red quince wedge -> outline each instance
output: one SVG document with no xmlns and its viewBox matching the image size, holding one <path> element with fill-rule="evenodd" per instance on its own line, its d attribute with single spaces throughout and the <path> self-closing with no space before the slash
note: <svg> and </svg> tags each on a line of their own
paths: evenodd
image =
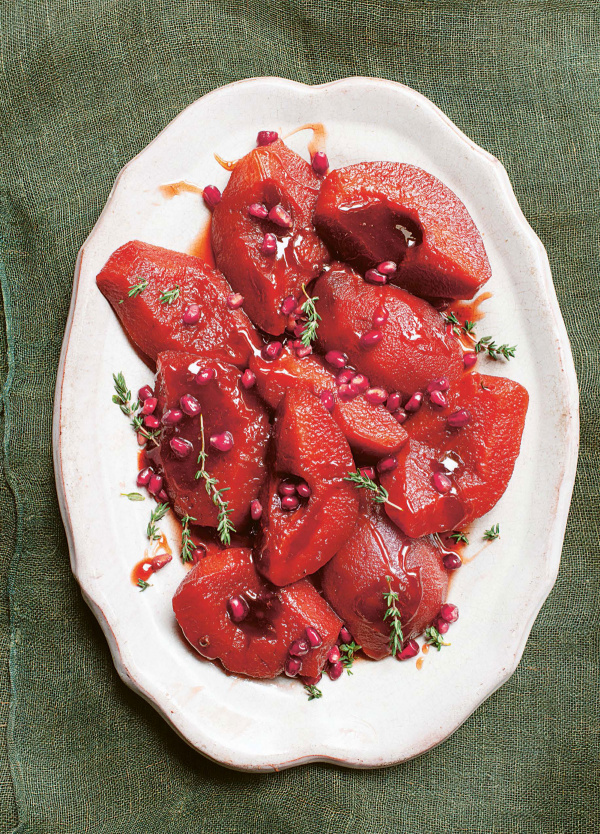
<svg viewBox="0 0 600 834">
<path fill-rule="evenodd" d="M 308 580 L 302 580 L 281 590 L 262 580 L 257 574 L 253 564 L 251 549 L 231 548 L 218 553 L 211 553 L 191 570 L 182 581 L 173 598 L 173 608 L 177 621 L 190 645 L 205 658 L 219 659 L 224 667 L 231 672 L 256 678 L 273 678 L 284 670 L 290 646 L 294 641 L 303 637 L 307 626 L 312 626 L 322 638 L 322 644 L 301 657 L 301 675 L 309 677 L 317 677 L 325 665 L 328 652 L 336 642 L 342 622 Z M 247 615 L 240 621 L 233 621 L 228 601 L 235 598 Z"/>
<path fill-rule="evenodd" d="M 381 475 L 381 483 L 388 490 L 390 501 L 401 507 L 400 511 L 386 503 L 385 508 L 391 519 L 408 535 L 415 537 L 458 528 L 487 513 L 498 501 L 508 486 L 519 451 L 528 405 L 528 394 L 525 388 L 513 380 L 474 373 L 464 376 L 460 384 L 449 392 L 449 407 L 438 411 L 428 401 L 406 424 L 410 440 L 397 455 L 398 466 L 395 470 Z M 464 408 L 469 413 L 469 422 L 461 428 L 451 428 L 447 417 Z M 434 475 L 437 471 L 449 479 L 450 487 L 443 495 L 435 486 Z"/>
<path fill-rule="evenodd" d="M 287 389 L 278 409 L 274 429 L 275 454 L 270 477 L 262 493 L 263 513 L 259 538 L 255 548 L 255 559 L 258 571 L 277 586 L 284 586 L 316 571 L 331 558 L 351 533 L 356 519 L 358 504 L 355 488 L 343 478 L 356 468 L 347 441 L 320 400 L 305 388 Z M 305 481 L 311 492 L 310 497 L 301 499 L 296 509 L 285 510 L 278 489 L 283 479 Z"/>
<path fill-rule="evenodd" d="M 245 365 L 254 348 L 260 346 L 257 334 L 243 309 L 231 310 L 226 303 L 232 291 L 224 276 L 216 270 L 209 267 L 199 258 L 137 241 L 130 241 L 115 251 L 97 276 L 97 285 L 112 306 L 129 338 L 144 355 L 154 363 L 160 352 L 171 350 L 185 351 L 241 366 Z M 183 315 L 190 305 L 197 305 L 199 314 L 197 322 L 193 324 L 184 324 Z"/>
<path fill-rule="evenodd" d="M 397 391 L 407 397 L 419 390 L 424 390 L 431 380 L 444 376 L 454 385 L 463 374 L 462 350 L 457 339 L 449 333 L 441 316 L 429 303 L 395 286 L 377 286 L 367 283 L 351 268 L 335 263 L 331 269 L 324 272 L 314 286 L 313 293 L 318 299 L 315 306 L 322 318 L 318 328 L 318 342 L 323 351 L 338 350 L 348 355 L 351 363 L 369 378 L 372 385 L 381 386 L 388 391 Z M 382 335 L 378 342 L 367 347 L 361 341 L 361 336 L 378 330 Z M 382 325 L 374 325 L 374 318 L 382 309 L 387 312 L 388 318 Z"/>
<path fill-rule="evenodd" d="M 363 272 L 385 261 L 392 261 L 399 265 L 393 281 L 412 293 L 424 298 L 470 299 L 491 276 L 491 270 L 481 235 L 464 205 L 450 189 L 434 176 L 415 166 L 392 162 L 364 162 L 332 171 L 325 179 L 315 208 L 314 223 L 317 230 L 335 257 L 350 264 Z"/>
<path fill-rule="evenodd" d="M 379 660 L 390 654 L 390 620 L 383 620 L 387 607 L 384 596 L 391 589 L 400 595 L 397 604 L 400 611 L 403 636 L 405 642 L 419 635 L 433 622 L 446 598 L 449 578 L 442 562 L 442 553 L 431 537 L 411 539 L 389 521 L 379 506 L 372 504 L 368 507 L 366 500 L 362 500 L 355 531 L 320 573 L 324 596 L 341 618 L 355 640 L 369 657 Z"/>
<path fill-rule="evenodd" d="M 254 392 L 245 390 L 241 384 L 239 368 L 224 363 L 208 362 L 192 354 L 165 351 L 158 356 L 156 393 L 158 404 L 157 413 L 162 415 L 163 425 L 160 441 L 160 457 L 167 492 L 177 515 L 193 517 L 195 524 L 213 527 L 218 527 L 218 509 L 206 489 L 206 480 L 195 475 L 202 468 L 199 459 L 203 447 L 200 412 L 191 417 L 182 407 L 182 398 L 190 395 L 201 410 L 204 437 L 205 471 L 216 481 L 215 488 L 227 490 L 221 495 L 229 508 L 231 523 L 240 531 L 250 520 L 249 503 L 258 496 L 266 476 L 265 460 L 270 428 L 266 410 Z M 230 433 L 234 445 L 227 451 L 221 451 L 211 443 L 211 438 L 226 432 Z M 197 372 L 205 369 L 213 369 L 215 377 L 202 384 L 197 380 Z M 166 412 L 178 411 L 182 415 L 177 423 L 167 422 Z"/>
<path fill-rule="evenodd" d="M 383 405 L 373 405 L 367 402 L 363 394 L 349 400 L 340 397 L 335 375 L 326 367 L 321 359 L 313 355 L 301 358 L 287 345 L 275 361 L 267 361 L 259 354 L 254 355 L 250 361 L 250 368 L 256 376 L 258 391 L 271 408 L 277 408 L 286 390 L 302 386 L 317 396 L 326 390 L 332 392 L 334 405 L 331 415 L 343 433 L 352 449 L 360 453 L 379 457 L 393 454 L 403 446 L 408 436 L 404 429 Z"/>
<path fill-rule="evenodd" d="M 283 334 L 288 318 L 281 310 L 283 300 L 291 296 L 299 299 L 302 286 L 316 277 L 329 257 L 325 246 L 317 235 L 312 223 L 312 216 L 321 181 L 306 161 L 279 140 L 266 146 L 256 148 L 237 162 L 220 201 L 213 211 L 211 230 L 212 244 L 217 265 L 226 275 L 234 289 L 244 296 L 246 310 L 254 323 L 269 334 Z M 269 211 L 280 205 L 289 218 L 290 226 L 285 227 L 269 219 L 259 219 L 249 214 L 249 207 L 254 204 L 262 205 Z M 266 255 L 261 249 L 265 234 L 274 235 L 277 241 L 277 252 Z"/>
</svg>

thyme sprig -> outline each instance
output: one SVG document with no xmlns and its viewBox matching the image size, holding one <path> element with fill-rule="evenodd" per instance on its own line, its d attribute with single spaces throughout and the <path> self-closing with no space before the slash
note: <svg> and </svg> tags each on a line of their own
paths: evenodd
<svg viewBox="0 0 600 834">
<path fill-rule="evenodd" d="M 488 541 L 492 541 L 500 537 L 500 529 L 499 524 L 495 524 L 497 525 L 492 525 L 492 527 L 484 532 L 483 538 Z"/>
<path fill-rule="evenodd" d="M 141 280 L 136 284 L 131 287 L 128 292 L 128 296 L 134 298 L 140 294 L 147 288 L 148 284 L 148 280 Z"/>
<path fill-rule="evenodd" d="M 361 646 L 353 641 L 349 643 L 344 643 L 339 646 L 339 648 L 341 655 L 341 661 L 349 676 L 353 674 L 352 669 L 355 657 L 354 656 L 357 651 L 361 650 Z"/>
<path fill-rule="evenodd" d="M 136 502 L 144 501 L 145 497 L 138 492 L 131 492 L 129 493 L 120 493 L 121 496 L 127 498 L 131 501 Z"/>
<path fill-rule="evenodd" d="M 182 528 L 182 545 L 181 558 L 184 563 L 193 561 L 192 553 L 195 547 L 194 543 L 191 537 L 189 526 L 191 522 L 195 522 L 197 519 L 186 514 L 181 518 Z"/>
<path fill-rule="evenodd" d="M 200 465 L 200 469 L 195 472 L 195 480 L 204 479 L 206 491 L 218 511 L 218 520 L 217 529 L 221 542 L 227 546 L 231 544 L 231 533 L 235 533 L 236 529 L 230 519 L 231 511 L 229 508 L 229 503 L 223 499 L 224 493 L 230 489 L 229 487 L 217 488 L 217 480 L 206 471 L 205 465 L 207 456 L 206 452 L 203 416 L 201 413 L 200 417 L 201 441 L 201 448 L 196 462 Z"/>
<path fill-rule="evenodd" d="M 390 501 L 388 491 L 382 486 L 377 484 L 367 476 L 357 471 L 344 476 L 344 480 L 351 482 L 358 488 L 363 488 L 368 490 L 371 494 L 372 499 L 377 503 L 384 503 L 402 512 L 402 508 Z"/>
<path fill-rule="evenodd" d="M 466 535 L 462 532 L 458 532 L 454 531 L 456 532 L 451 533 L 449 537 L 453 539 L 457 543 L 462 542 L 469 545 L 469 541 Z"/>
<path fill-rule="evenodd" d="M 383 617 L 384 621 L 389 619 L 390 631 L 390 635 L 389 644 L 392 655 L 395 656 L 402 650 L 402 645 L 404 641 L 401 623 L 401 616 L 397 604 L 399 597 L 398 592 L 392 590 L 391 585 L 391 576 L 386 576 L 386 581 L 388 585 L 388 590 L 383 592 L 383 596 L 387 609 Z"/>
<path fill-rule="evenodd" d="M 441 634 L 439 632 L 434 626 L 432 626 L 425 630 L 426 643 L 437 649 L 438 653 L 440 651 L 442 646 L 450 646 L 451 644 L 444 641 Z"/>
<path fill-rule="evenodd" d="M 160 302 L 164 305 L 170 305 L 179 298 L 180 292 L 180 287 L 177 285 L 171 289 L 166 291 L 162 294 L 160 298 Z"/>
<path fill-rule="evenodd" d="M 304 688 L 308 695 L 308 700 L 311 701 L 322 697 L 322 692 L 317 686 L 313 685 L 305 685 Z"/>
<path fill-rule="evenodd" d="M 499 345 L 489 336 L 483 337 L 478 340 L 474 334 L 475 328 L 475 322 L 466 320 L 462 325 L 454 313 L 452 312 L 448 314 L 442 314 L 444 321 L 451 326 L 453 334 L 458 337 L 462 335 L 466 336 L 473 344 L 473 348 L 476 353 L 480 353 L 485 352 L 491 359 L 496 360 L 503 358 L 507 361 L 515 357 L 516 345 L 510 346 L 506 343 Z"/>
<path fill-rule="evenodd" d="M 149 587 L 151 587 L 151 584 L 144 580 L 140 578 L 137 581 L 137 586 L 141 589 L 139 590 L 144 591 Z"/>
<path fill-rule="evenodd" d="M 301 341 L 304 346 L 310 347 L 312 341 L 316 339 L 318 324 L 322 317 L 317 313 L 315 303 L 320 298 L 309 296 L 304 283 L 301 288 L 306 298 L 306 300 L 301 307 L 303 314 L 308 318 L 301 336 Z"/>
<path fill-rule="evenodd" d="M 158 541 L 160 538 L 160 533 L 157 526 L 158 522 L 162 520 L 170 507 L 166 502 L 159 504 L 152 510 L 146 531 L 147 537 L 150 541 Z"/>
<path fill-rule="evenodd" d="M 158 445 L 159 430 L 149 431 L 143 426 L 143 418 L 136 413 L 140 406 L 139 400 L 132 401 L 132 394 L 127 385 L 123 373 L 119 372 L 117 375 L 113 374 L 114 387 L 115 393 L 112 397 L 112 401 L 119 406 L 123 414 L 130 418 L 132 428 L 146 439 Z"/>
</svg>

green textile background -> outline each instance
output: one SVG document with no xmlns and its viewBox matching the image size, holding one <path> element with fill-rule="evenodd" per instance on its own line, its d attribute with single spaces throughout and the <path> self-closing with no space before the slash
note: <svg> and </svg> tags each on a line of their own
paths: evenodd
<svg viewBox="0 0 600 834">
<path fill-rule="evenodd" d="M 599 653 L 599 322 L 600 5 L 594 0 L 481 0 L 353 0 L 171 0 L 5 0 L 0 6 L 0 271 L 3 312 L 0 338 L 3 450 L 0 475 L 0 630 L 0 817 L 4 830 L 45 834 L 188 832 L 235 834 L 286 832 L 441 834 L 448 832 L 592 832 L 600 830 Z M 101 211 L 117 172 L 187 104 L 219 85 L 248 76 L 279 75 L 314 84 L 354 74 L 381 76 L 406 83 L 432 99 L 465 133 L 504 162 L 523 210 L 548 249 L 558 295 L 573 346 L 582 395 L 582 442 L 579 470 L 558 582 L 535 625 L 518 672 L 439 749 L 400 767 L 357 773 L 325 765 L 308 766 L 276 775 L 239 775 L 211 764 L 188 748 L 115 674 L 105 640 L 72 579 L 55 493 L 51 457 L 52 403 L 56 369 L 69 304 L 76 253 Z M 442 692 L 431 694 L 431 711 L 444 710 Z M 90 432 L 102 425 L 102 406 L 90 418 Z"/>
</svg>

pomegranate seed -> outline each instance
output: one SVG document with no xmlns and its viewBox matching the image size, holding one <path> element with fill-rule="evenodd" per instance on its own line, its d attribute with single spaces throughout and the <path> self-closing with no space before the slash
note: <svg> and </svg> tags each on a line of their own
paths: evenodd
<svg viewBox="0 0 600 834">
<path fill-rule="evenodd" d="M 343 625 L 339 633 L 339 638 L 343 644 L 347 644 L 352 642 L 353 640 L 352 636 L 348 629 Z"/>
<path fill-rule="evenodd" d="M 327 657 L 327 661 L 330 663 L 335 663 L 341 660 L 341 655 L 339 647 L 336 645 L 329 650 Z"/>
<path fill-rule="evenodd" d="M 196 375 L 195 378 L 195 382 L 200 385 L 205 385 L 216 378 L 217 374 L 214 368 L 209 367 L 201 369 Z"/>
<path fill-rule="evenodd" d="M 448 378 L 437 378 L 430 382 L 427 387 L 427 392 L 431 393 L 435 391 L 447 392 L 450 388 L 450 383 Z"/>
<path fill-rule="evenodd" d="M 463 356 L 463 363 L 465 369 L 470 369 L 476 364 L 478 357 L 477 353 L 473 352 L 466 352 Z"/>
<path fill-rule="evenodd" d="M 197 399 L 190 394 L 185 393 L 180 399 L 179 403 L 182 411 L 189 416 L 195 416 L 201 412 L 201 406 Z"/>
<path fill-rule="evenodd" d="M 151 430 L 154 430 L 160 427 L 160 420 L 155 416 L 151 414 L 145 416 L 143 422 L 145 427 Z"/>
<path fill-rule="evenodd" d="M 448 623 L 453 623 L 457 621 L 459 617 L 459 610 L 457 606 L 453 604 L 446 603 L 441 607 L 439 617 L 440 618 Z"/>
<path fill-rule="evenodd" d="M 397 467 L 397 459 L 393 456 L 388 456 L 378 461 L 377 466 L 377 471 L 381 474 L 392 471 Z"/>
<path fill-rule="evenodd" d="M 199 305 L 195 304 L 190 304 L 185 310 L 183 314 L 183 323 L 187 325 L 192 325 L 197 324 L 200 318 L 201 312 Z"/>
<path fill-rule="evenodd" d="M 393 275 L 397 270 L 397 264 L 392 261 L 385 261 L 377 265 L 377 271 L 384 275 L 389 276 Z"/>
<path fill-rule="evenodd" d="M 446 554 L 443 558 L 443 563 L 445 568 L 450 571 L 456 570 L 462 566 L 462 561 L 460 557 L 457 553 L 452 552 Z"/>
<path fill-rule="evenodd" d="M 281 353 L 283 348 L 282 342 L 274 341 L 267 344 L 262 348 L 261 353 L 262 357 L 267 361 L 273 361 L 277 359 Z"/>
<path fill-rule="evenodd" d="M 265 205 L 258 203 L 254 203 L 249 206 L 248 211 L 249 215 L 256 218 L 261 219 L 267 219 L 269 212 Z"/>
<path fill-rule="evenodd" d="M 301 345 L 300 347 L 295 347 L 295 351 L 297 358 L 301 359 L 313 353 L 312 352 L 312 347 L 308 346 Z"/>
<path fill-rule="evenodd" d="M 380 405 L 386 401 L 388 397 L 388 393 L 384 389 L 380 388 L 371 388 L 366 391 L 365 396 L 366 400 L 373 405 Z"/>
<path fill-rule="evenodd" d="M 206 557 L 207 553 L 206 547 L 203 545 L 199 545 L 191 551 L 191 558 L 192 564 L 196 564 L 202 559 Z"/>
<path fill-rule="evenodd" d="M 363 476 L 373 480 L 376 478 L 376 471 L 374 467 L 362 467 L 358 470 Z"/>
<path fill-rule="evenodd" d="M 258 146 L 265 146 L 273 143 L 278 140 L 278 133 L 274 131 L 264 130 L 258 132 L 256 141 Z"/>
<path fill-rule="evenodd" d="M 153 473 L 153 468 L 147 467 L 141 470 L 140 470 L 137 476 L 136 483 L 138 487 L 143 487 L 147 486 Z"/>
<path fill-rule="evenodd" d="M 288 481 L 281 481 L 278 487 L 278 493 L 282 496 L 291 495 L 295 495 L 297 491 L 296 485 Z"/>
<path fill-rule="evenodd" d="M 157 555 L 151 560 L 151 564 L 153 571 L 157 571 L 161 569 L 165 566 L 172 561 L 172 555 L 168 553 L 162 553 Z"/>
<path fill-rule="evenodd" d="M 270 209 L 268 216 L 270 220 L 282 228 L 288 229 L 292 227 L 293 223 L 291 216 L 284 208 L 282 205 L 277 205 Z"/>
<path fill-rule="evenodd" d="M 338 373 L 336 377 L 336 381 L 338 385 L 349 384 L 353 378 L 355 374 L 354 370 L 348 369 L 343 369 Z"/>
<path fill-rule="evenodd" d="M 289 648 L 289 654 L 297 657 L 301 657 L 307 654 L 311 647 L 308 640 L 300 638 L 292 642 Z"/>
<path fill-rule="evenodd" d="M 282 301 L 280 309 L 283 315 L 289 315 L 296 309 L 297 301 L 294 296 L 288 296 Z"/>
<path fill-rule="evenodd" d="M 263 511 L 262 505 L 258 499 L 253 499 L 250 503 L 250 511 L 251 517 L 255 522 L 261 518 Z"/>
<path fill-rule="evenodd" d="M 296 490 L 297 494 L 306 499 L 310 498 L 312 494 L 312 491 L 309 485 L 304 482 L 297 485 Z"/>
<path fill-rule="evenodd" d="M 147 398 L 152 397 L 154 393 L 152 388 L 147 385 L 139 389 L 138 394 L 138 399 L 143 403 Z"/>
<path fill-rule="evenodd" d="M 244 302 L 244 298 L 241 294 L 237 293 L 232 293 L 227 296 L 226 302 L 229 309 L 234 310 L 238 309 L 242 306 Z"/>
<path fill-rule="evenodd" d="M 383 332 L 380 330 L 372 330 L 365 333 L 360 336 L 360 344 L 364 347 L 371 347 L 379 343 L 383 337 Z"/>
<path fill-rule="evenodd" d="M 329 167 L 329 163 L 327 155 L 321 151 L 317 151 L 312 157 L 311 162 L 313 170 L 319 175 L 325 175 Z"/>
<path fill-rule="evenodd" d="M 421 408 L 423 401 L 423 394 L 420 392 L 415 392 L 410 398 L 404 407 L 404 411 L 413 413 L 417 411 Z"/>
<path fill-rule="evenodd" d="M 320 634 L 315 628 L 311 626 L 307 626 L 305 630 L 306 638 L 309 644 L 313 648 L 317 648 L 321 646 L 323 641 Z"/>
<path fill-rule="evenodd" d="M 169 503 L 169 497 L 165 490 L 161 489 L 159 493 L 155 495 L 155 499 L 160 503 Z"/>
<path fill-rule="evenodd" d="M 294 495 L 286 495 L 281 498 L 281 508 L 286 511 L 291 511 L 296 510 L 299 506 L 299 499 Z"/>
<path fill-rule="evenodd" d="M 256 377 L 254 373 L 250 369 L 246 369 L 241 377 L 241 382 L 245 389 L 250 389 L 255 385 L 256 381 Z"/>
<path fill-rule="evenodd" d="M 330 665 L 328 670 L 328 674 L 331 680 L 334 681 L 340 678 L 343 673 L 344 669 L 342 662 L 335 662 Z"/>
<path fill-rule="evenodd" d="M 452 483 L 448 476 L 441 472 L 435 471 L 432 477 L 432 482 L 435 489 L 441 494 L 445 494 L 450 491 L 452 487 Z"/>
<path fill-rule="evenodd" d="M 157 495 L 162 490 L 163 482 L 163 477 L 153 472 L 149 480 L 148 487 L 148 491 L 153 495 Z"/>
<path fill-rule="evenodd" d="M 444 394 L 441 391 L 435 390 L 430 393 L 430 402 L 435 406 L 440 408 L 444 408 L 448 406 L 448 401 Z"/>
<path fill-rule="evenodd" d="M 398 410 L 400 406 L 401 402 L 401 396 L 399 393 L 395 392 L 388 396 L 386 403 L 386 409 L 392 413 Z"/>
<path fill-rule="evenodd" d="M 301 676 L 301 681 L 302 679 L 303 684 L 309 686 L 318 684 L 322 678 L 322 673 L 320 673 L 316 676 Z"/>
<path fill-rule="evenodd" d="M 364 392 L 369 389 L 370 384 L 368 379 L 365 375 L 361 374 L 355 374 L 352 378 L 350 384 L 350 388 L 357 394 L 365 393 Z"/>
<path fill-rule="evenodd" d="M 335 405 L 334 394 L 329 390 L 324 390 L 318 395 L 321 401 L 325 407 L 329 412 L 333 411 Z"/>
<path fill-rule="evenodd" d="M 221 452 L 228 452 L 233 448 L 234 444 L 233 435 L 228 431 L 224 431 L 224 432 L 210 436 L 209 442 L 212 447 Z"/>
<path fill-rule="evenodd" d="M 331 350 L 326 353 L 325 358 L 326 362 L 336 368 L 341 369 L 345 367 L 348 361 L 347 355 L 337 350 Z"/>
<path fill-rule="evenodd" d="M 349 384 L 344 383 L 339 386 L 338 391 L 338 396 L 342 399 L 346 401 L 352 400 L 357 396 L 357 392 L 355 392 Z"/>
<path fill-rule="evenodd" d="M 192 449 L 192 445 L 190 442 L 177 437 L 173 437 L 169 444 L 172 451 L 178 459 L 185 459 L 189 455 Z"/>
<path fill-rule="evenodd" d="M 231 620 L 235 623 L 240 623 L 248 616 L 249 610 L 249 606 L 246 600 L 240 596 L 233 596 L 228 599 L 227 604 L 227 609 Z"/>
<path fill-rule="evenodd" d="M 409 659 L 416 656 L 419 653 L 420 649 L 419 645 L 416 640 L 412 639 L 406 645 L 397 655 L 398 659 L 402 661 Z"/>
<path fill-rule="evenodd" d="M 382 274 L 378 271 L 374 269 L 369 269 L 365 274 L 365 280 L 370 283 L 375 284 L 383 285 L 388 283 L 389 279 L 387 275 Z"/>
<path fill-rule="evenodd" d="M 450 624 L 446 621 L 439 617 L 434 621 L 434 626 L 440 634 L 444 634 L 448 632 Z"/>
<path fill-rule="evenodd" d="M 215 185 L 209 185 L 204 188 L 202 195 L 205 203 L 209 209 L 213 209 L 221 200 L 221 192 Z"/>
<path fill-rule="evenodd" d="M 285 674 L 289 677 L 296 677 L 301 670 L 302 666 L 302 662 L 299 658 L 295 657 L 291 657 L 286 660 L 284 670 Z"/>
<path fill-rule="evenodd" d="M 378 327 L 386 323 L 389 317 L 389 313 L 387 309 L 383 306 L 379 306 L 376 310 L 373 316 L 373 322 L 374 326 Z"/>
<path fill-rule="evenodd" d="M 404 409 L 400 408 L 392 414 L 396 420 L 400 425 L 404 423 L 407 419 L 408 415 Z"/>
<path fill-rule="evenodd" d="M 264 236 L 261 246 L 261 250 L 262 254 L 267 255 L 271 255 L 276 254 L 277 250 L 277 239 L 274 234 L 268 233 Z"/>
<path fill-rule="evenodd" d="M 157 398 L 153 397 L 148 397 L 144 402 L 141 411 L 142 415 L 148 415 L 152 414 L 155 410 L 157 406 L 158 402 Z"/>
<path fill-rule="evenodd" d="M 470 422 L 471 418 L 470 412 L 466 409 L 460 409 L 448 416 L 447 421 L 448 426 L 455 428 L 461 428 L 466 426 Z"/>
<path fill-rule="evenodd" d="M 165 425 L 171 426 L 175 425 L 180 422 L 183 416 L 183 412 L 178 409 L 170 409 L 163 413 L 162 419 L 162 423 Z"/>
</svg>

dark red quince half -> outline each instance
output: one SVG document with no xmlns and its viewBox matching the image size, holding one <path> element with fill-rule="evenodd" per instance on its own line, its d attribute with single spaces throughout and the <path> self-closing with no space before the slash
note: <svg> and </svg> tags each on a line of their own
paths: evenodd
<svg viewBox="0 0 600 834">
<path fill-rule="evenodd" d="M 372 385 L 381 386 L 389 392 L 396 391 L 407 397 L 419 390 L 424 390 L 433 379 L 445 377 L 455 384 L 463 374 L 462 352 L 458 341 L 447 329 L 441 315 L 427 302 L 396 286 L 377 286 L 367 283 L 351 268 L 335 263 L 331 269 L 324 272 L 314 286 L 313 294 L 317 297 L 316 308 L 322 318 L 318 328 L 318 342 L 323 351 L 338 350 L 348 355 L 351 364 L 368 377 Z M 382 336 L 373 344 L 365 344 L 361 337 L 378 330 Z M 375 324 L 374 320 L 384 310 L 388 320 L 381 324 Z"/>
<path fill-rule="evenodd" d="M 491 276 L 491 269 L 481 236 L 465 206 L 451 190 L 432 174 L 412 165 L 392 162 L 364 162 L 332 171 L 325 179 L 315 208 L 314 223 L 317 230 L 335 257 L 350 264 L 363 273 L 385 261 L 392 261 L 399 265 L 392 281 L 419 297 L 443 299 L 470 299 Z"/>
<path fill-rule="evenodd" d="M 342 622 L 308 580 L 302 580 L 285 588 L 278 589 L 261 579 L 254 568 L 251 550 L 242 548 L 231 548 L 218 553 L 211 553 L 191 570 L 180 584 L 173 598 L 173 609 L 178 623 L 191 646 L 205 658 L 219 659 L 224 667 L 231 672 L 256 678 L 274 678 L 284 670 L 290 646 L 296 640 L 303 638 L 307 625 L 315 629 L 323 643 L 300 657 L 302 676 L 317 677 L 324 667 L 328 653 L 336 642 Z M 234 618 L 238 610 L 245 614 L 241 620 Z M 238 604 L 232 609 L 230 600 Z"/>
<path fill-rule="evenodd" d="M 270 477 L 262 493 L 263 514 L 261 521 L 261 533 L 254 551 L 257 568 L 262 575 L 278 586 L 287 585 L 317 570 L 331 558 L 351 533 L 355 523 L 359 502 L 354 487 L 343 478 L 350 472 L 356 471 L 349 444 L 327 410 L 317 397 L 304 388 L 287 389 L 278 409 L 274 431 L 275 452 Z M 282 482 L 295 481 L 309 485 L 310 497 L 301 499 L 296 509 L 285 509 L 279 489 Z"/>
<path fill-rule="evenodd" d="M 177 514 L 191 516 L 196 524 L 214 527 L 218 526 L 218 510 L 206 489 L 206 479 L 195 475 L 201 468 L 202 437 L 201 420 L 202 415 L 206 473 L 216 481 L 215 488 L 226 491 L 221 495 L 229 507 L 231 522 L 240 531 L 250 520 L 250 502 L 258 496 L 266 476 L 265 459 L 270 428 L 266 410 L 254 392 L 245 390 L 241 384 L 239 368 L 224 363 L 208 362 L 192 354 L 175 352 L 159 353 L 157 365 L 156 395 L 158 399 L 158 414 L 162 415 L 163 425 L 160 442 L 160 459 L 169 497 Z M 230 432 L 232 445 L 226 452 L 212 444 L 211 438 L 223 439 L 222 434 Z M 192 410 L 198 405 L 198 413 L 192 416 L 185 411 L 181 399 L 193 397 Z M 215 372 L 213 378 L 198 382 L 199 371 Z M 183 415 L 176 423 L 171 420 L 174 411 Z"/>
<path fill-rule="evenodd" d="M 398 465 L 396 469 L 381 476 L 381 483 L 388 490 L 390 501 L 401 509 L 386 504 L 385 509 L 392 520 L 408 535 L 414 537 L 459 528 L 488 512 L 502 496 L 510 480 L 519 451 L 528 404 L 528 394 L 524 387 L 513 380 L 475 373 L 464 377 L 460 384 L 449 392 L 449 407 L 439 411 L 427 402 L 405 425 L 409 434 L 409 441 L 397 455 Z M 468 423 L 460 428 L 452 428 L 447 419 L 461 409 L 468 411 Z M 446 477 L 447 491 L 442 493 L 435 483 L 435 472 Z"/>
<path fill-rule="evenodd" d="M 317 395 L 325 391 L 331 392 L 334 405 L 331 414 L 353 450 L 369 455 L 382 456 L 392 454 L 400 449 L 407 440 L 407 434 L 403 428 L 383 405 L 371 405 L 362 394 L 350 399 L 340 396 L 335 374 L 326 366 L 321 358 L 311 355 L 299 358 L 294 350 L 286 346 L 276 361 L 267 361 L 259 353 L 251 358 L 250 368 L 256 376 L 258 391 L 271 408 L 277 408 L 286 390 L 290 388 L 303 387 Z"/>
<path fill-rule="evenodd" d="M 391 622 L 383 619 L 388 606 L 383 596 L 391 589 L 399 594 L 397 605 L 400 611 L 403 636 L 405 642 L 421 634 L 434 620 L 446 598 L 448 577 L 442 561 L 442 553 L 431 537 L 411 539 L 400 531 L 386 516 L 379 505 L 369 505 L 363 500 L 354 532 L 321 572 L 322 588 L 325 597 L 342 619 L 356 641 L 368 656 L 378 660 L 390 654 Z"/>
<path fill-rule="evenodd" d="M 242 366 L 246 364 L 252 351 L 259 343 L 258 335 L 242 309 L 232 310 L 227 306 L 227 298 L 233 291 L 222 274 L 195 257 L 137 241 L 132 241 L 115 250 L 97 277 L 97 285 L 112 306 L 129 338 L 144 355 L 154 362 L 160 352 L 171 350 L 186 351 Z M 198 305 L 198 317 L 194 324 L 186 324 L 182 317 L 191 305 Z"/>
<path fill-rule="evenodd" d="M 253 322 L 269 334 L 276 335 L 283 333 L 288 319 L 281 309 L 282 302 L 289 297 L 300 298 L 302 287 L 318 275 L 329 257 L 326 248 L 317 235 L 312 223 L 312 216 L 321 181 L 306 161 L 279 140 L 266 146 L 256 148 L 237 162 L 220 201 L 213 211 L 211 238 L 217 266 L 224 272 L 234 289 L 245 297 L 244 306 Z M 279 223 L 267 218 L 258 218 L 248 213 L 251 205 L 263 206 L 268 212 L 280 206 L 283 212 Z M 265 253 L 263 245 L 265 234 L 276 237 L 276 252 Z M 289 218 L 289 226 L 281 225 Z"/>
</svg>

